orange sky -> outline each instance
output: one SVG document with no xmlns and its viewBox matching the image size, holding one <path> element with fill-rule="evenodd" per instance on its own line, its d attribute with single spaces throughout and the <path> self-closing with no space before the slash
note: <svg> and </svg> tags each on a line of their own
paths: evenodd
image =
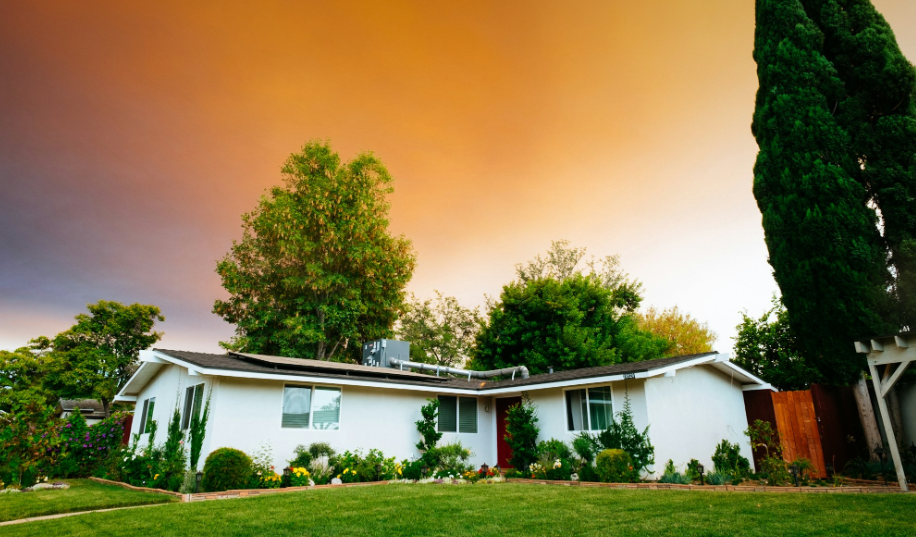
<svg viewBox="0 0 916 537">
<path fill-rule="evenodd" d="M 157 304 L 166 314 L 164 348 L 212 351 L 233 329 L 209 311 L 222 290 L 213 268 L 240 233 L 240 214 L 253 208 L 264 189 L 281 181 L 278 169 L 285 157 L 309 139 L 327 138 L 346 160 L 361 150 L 374 150 L 396 178 L 391 228 L 413 240 L 420 262 L 409 289 L 424 297 L 436 289 L 475 306 L 513 277 L 513 265 L 545 250 L 553 239 L 565 238 L 597 255 L 619 253 L 626 269 L 646 284 L 646 305 L 678 306 L 710 324 L 720 334 L 719 351 L 729 351 L 740 309 L 761 314 L 774 290 L 751 184 L 756 145 L 749 130 L 756 86 L 753 58 L 753 1 L 675 0 L 548 2 L 527 0 L 515 2 L 113 2 L 0 2 L 0 348 L 15 348 L 35 336 L 63 331 L 88 302 L 104 299 Z M 891 23 L 906 54 L 916 60 L 916 1 L 872 0 Z"/>
</svg>

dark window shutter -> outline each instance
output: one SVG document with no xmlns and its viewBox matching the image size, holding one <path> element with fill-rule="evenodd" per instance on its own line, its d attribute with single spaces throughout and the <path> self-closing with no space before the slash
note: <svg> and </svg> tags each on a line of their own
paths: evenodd
<svg viewBox="0 0 916 537">
<path fill-rule="evenodd" d="M 440 403 L 439 407 L 438 424 L 438 432 L 457 432 L 457 397 L 453 396 L 439 396 L 438 399 Z"/>
<path fill-rule="evenodd" d="M 151 426 L 151 422 L 154 421 L 154 414 L 155 398 L 151 398 L 147 400 L 148 402 L 148 411 L 146 417 L 146 425 L 143 431 L 145 433 L 150 432 Z"/>
<path fill-rule="evenodd" d="M 459 417 L 459 432 L 464 433 L 478 433 L 477 412 L 477 399 L 472 397 L 460 397 L 458 402 L 459 408 L 458 419 Z"/>
<path fill-rule="evenodd" d="M 192 418 L 200 418 L 202 407 L 204 388 L 204 384 L 199 384 L 195 386 L 194 398 L 193 401 Z"/>
</svg>

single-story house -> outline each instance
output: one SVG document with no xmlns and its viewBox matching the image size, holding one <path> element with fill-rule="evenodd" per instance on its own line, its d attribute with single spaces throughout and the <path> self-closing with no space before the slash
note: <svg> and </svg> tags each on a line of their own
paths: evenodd
<svg viewBox="0 0 916 537">
<path fill-rule="evenodd" d="M 79 400 L 60 399 L 56 408 L 58 418 L 66 418 L 77 412 L 81 413 L 88 425 L 94 425 L 105 418 L 104 406 L 100 401 L 87 399 Z"/>
<path fill-rule="evenodd" d="M 506 411 L 526 394 L 537 408 L 541 439 L 557 438 L 569 442 L 581 431 L 602 431 L 628 398 L 637 428 L 649 428 L 659 470 L 669 458 L 682 466 L 694 457 L 709 467 L 716 446 L 723 438 L 740 445 L 742 454 L 750 459 L 752 450 L 743 432 L 747 427 L 743 390 L 773 389 L 767 383 L 730 362 L 725 354 L 709 353 L 511 378 L 497 381 L 439 376 L 392 368 L 237 353 L 220 355 L 158 349 L 141 352 L 141 365 L 115 399 L 137 403 L 131 433 L 139 433 L 145 442 L 151 419 L 158 422 L 157 442 L 164 442 L 166 424 L 177 406 L 181 412 L 182 428 L 186 429 L 192 415 L 200 412 L 208 396 L 211 404 L 200 467 L 208 453 L 220 447 L 234 447 L 250 454 L 269 442 L 277 470 L 285 467 L 297 445 L 321 441 L 330 443 L 337 451 L 376 448 L 399 459 L 418 458 L 416 421 L 421 418 L 420 409 L 431 397 L 441 401 L 438 427 L 444 434 L 441 443 L 458 441 L 473 452 L 472 464 L 509 467 L 509 449 L 504 439 Z"/>
</svg>

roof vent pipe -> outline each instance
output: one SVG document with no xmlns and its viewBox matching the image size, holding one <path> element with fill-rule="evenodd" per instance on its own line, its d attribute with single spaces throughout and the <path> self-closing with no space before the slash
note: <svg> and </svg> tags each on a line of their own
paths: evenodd
<svg viewBox="0 0 916 537">
<path fill-rule="evenodd" d="M 529 378 L 529 372 L 525 365 L 488 371 L 476 371 L 466 370 L 442 366 L 435 364 L 426 364 L 390 358 L 388 363 L 393 367 L 413 369 L 421 371 L 435 371 L 438 377 L 439 373 L 467 376 L 469 380 L 472 378 L 482 378 L 482 379 L 511 374 L 514 381 L 515 374 L 518 373 L 523 380 Z"/>
</svg>

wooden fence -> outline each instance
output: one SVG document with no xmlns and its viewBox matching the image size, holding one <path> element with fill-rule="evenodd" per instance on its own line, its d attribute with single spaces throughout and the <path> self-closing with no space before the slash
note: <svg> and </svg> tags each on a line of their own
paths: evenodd
<svg viewBox="0 0 916 537">
<path fill-rule="evenodd" d="M 758 419 L 769 422 L 779 432 L 785 460 L 790 462 L 800 458 L 810 459 L 814 467 L 813 474 L 819 477 L 827 477 L 826 465 L 831 464 L 837 472 L 842 471 L 848 461 L 863 452 L 862 434 L 851 390 L 847 387 L 833 387 L 813 385 L 809 391 L 773 392 L 766 390 L 745 392 L 745 406 L 749 425 Z M 754 457 L 757 468 L 764 453 L 755 449 Z"/>
</svg>

